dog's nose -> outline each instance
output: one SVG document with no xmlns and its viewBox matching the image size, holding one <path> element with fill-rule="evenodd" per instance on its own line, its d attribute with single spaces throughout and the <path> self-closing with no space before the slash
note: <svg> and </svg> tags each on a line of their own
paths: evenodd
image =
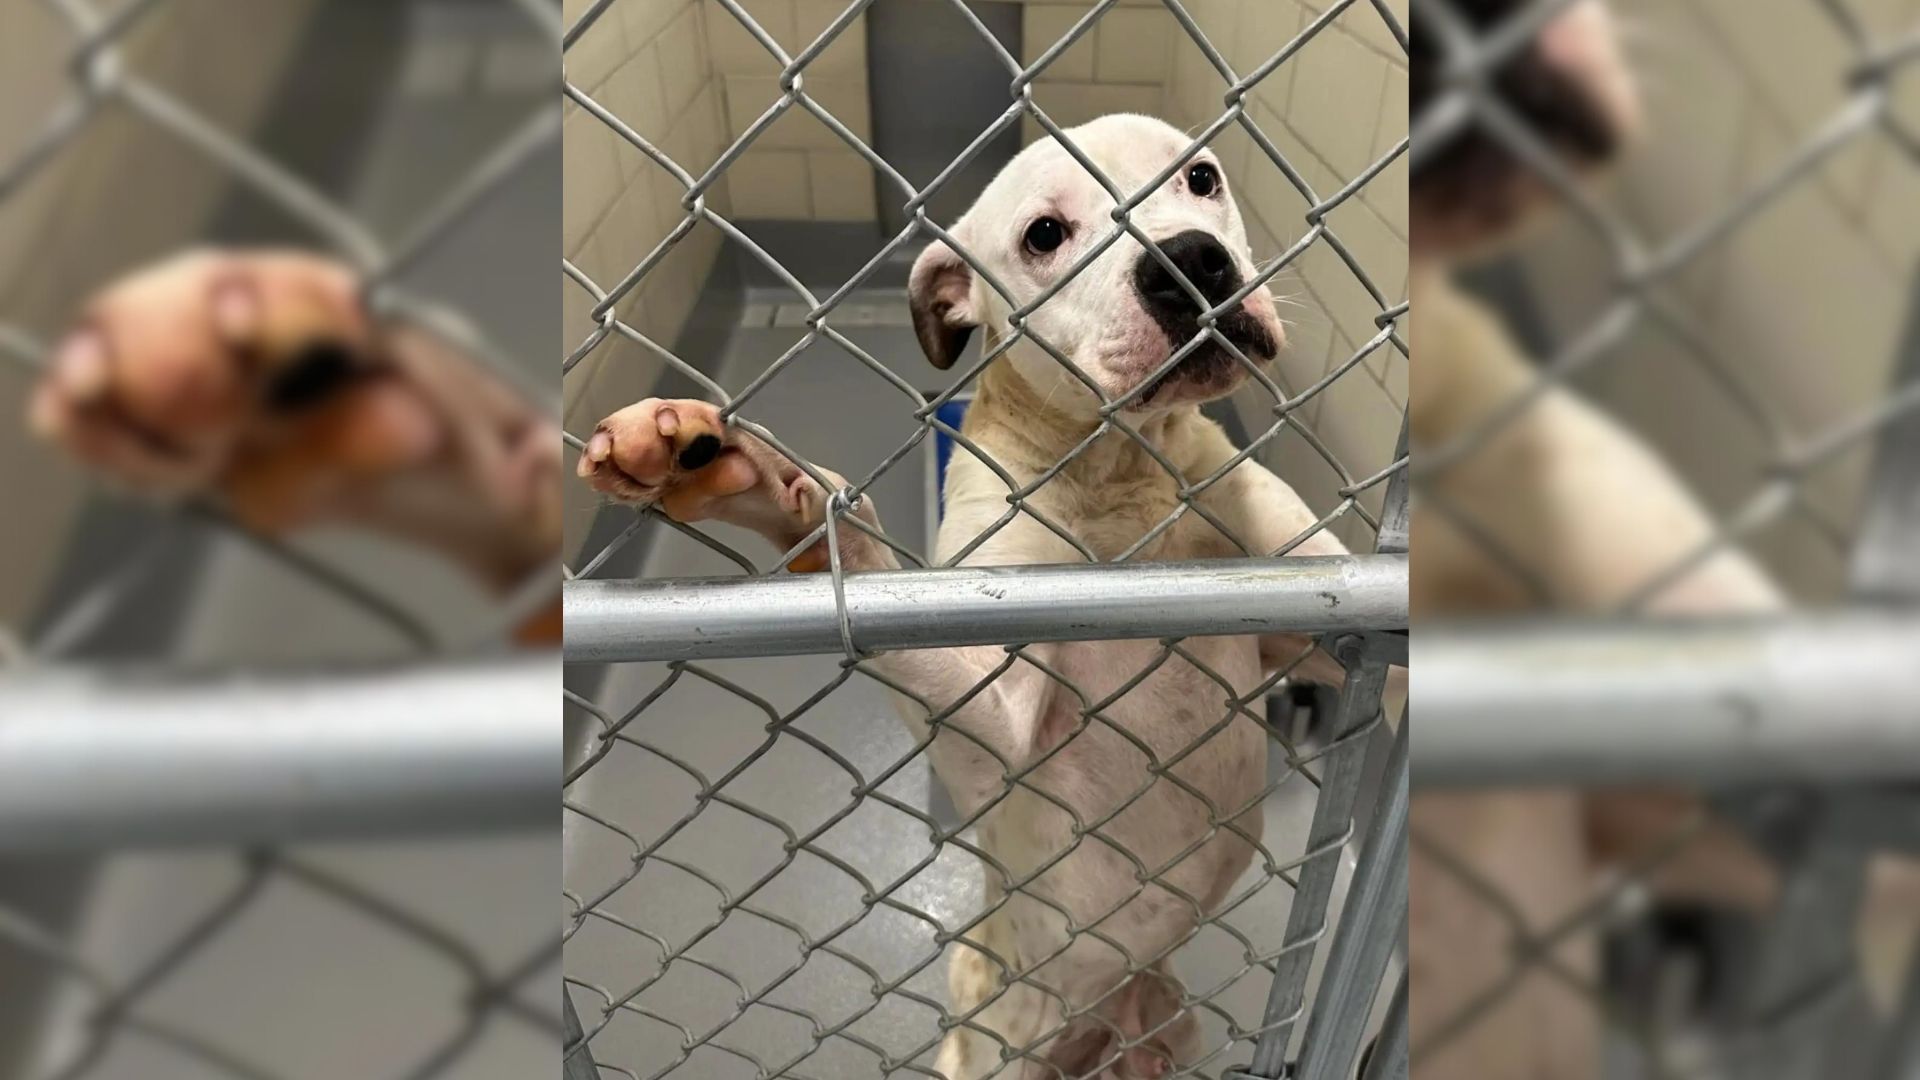
<svg viewBox="0 0 1920 1080">
<path fill-rule="evenodd" d="M 1212 306 L 1221 303 L 1242 286 L 1241 277 L 1230 252 L 1210 233 L 1195 228 L 1158 241 L 1159 248 Z M 1143 252 L 1134 269 L 1136 286 L 1144 302 L 1151 308 L 1177 313 L 1198 313 L 1191 296 L 1151 252 Z"/>
</svg>

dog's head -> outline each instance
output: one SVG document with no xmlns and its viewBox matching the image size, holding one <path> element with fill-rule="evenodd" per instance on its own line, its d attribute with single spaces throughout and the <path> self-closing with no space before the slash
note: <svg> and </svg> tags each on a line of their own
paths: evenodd
<svg viewBox="0 0 1920 1080">
<path fill-rule="evenodd" d="M 1498 63 L 1485 74 L 1485 86 L 1510 115 L 1574 175 L 1585 176 L 1610 162 L 1639 126 L 1639 99 L 1607 7 L 1599 0 L 1576 0 L 1549 17 L 1517 50 L 1500 53 Z M 1552 189 L 1483 118 L 1475 117 L 1423 148 L 1409 195 L 1416 254 L 1446 258 L 1472 253 L 1508 236 L 1540 206 L 1553 202 Z M 1447 97 L 1449 55 L 1436 9 L 1445 7 L 1481 46 L 1488 45 L 1540 0 L 1433 0 L 1414 6 L 1411 37 L 1410 103 L 1415 126 Z"/>
<path fill-rule="evenodd" d="M 1011 314 L 1050 293 L 1024 324 L 1075 364 L 1110 400 L 1142 389 L 1132 408 L 1157 410 L 1225 395 L 1246 379 L 1246 367 L 1210 336 L 1165 374 L 1156 374 L 1175 352 L 1201 333 L 1203 313 L 1236 297 L 1256 273 L 1229 178 L 1210 149 L 1182 158 L 1190 138 L 1161 120 L 1119 113 L 1067 130 L 1068 137 L 1125 200 L 1178 162 L 1165 181 L 1129 213 L 1130 220 L 1206 300 L 1204 307 L 1151 251 L 1129 234 L 1108 242 L 1115 229 L 1116 198 L 1054 138 L 1041 139 L 1017 154 L 948 233 L 1008 294 L 1004 297 L 942 240 L 932 243 L 914 263 L 909 290 L 916 330 L 930 361 L 944 369 L 954 363 L 975 327 L 986 327 L 992 340 L 1013 333 Z M 1284 338 L 1272 296 L 1263 284 L 1215 318 L 1214 326 L 1250 360 L 1262 364 L 1274 357 Z M 1037 391 L 1061 405 L 1095 403 L 1087 387 L 1030 339 L 1010 347 L 1006 357 Z"/>
</svg>

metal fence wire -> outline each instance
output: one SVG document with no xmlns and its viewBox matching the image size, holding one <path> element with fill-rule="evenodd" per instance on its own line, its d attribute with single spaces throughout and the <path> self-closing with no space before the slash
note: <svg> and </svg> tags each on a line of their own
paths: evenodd
<svg viewBox="0 0 1920 1080">
<path fill-rule="evenodd" d="M 418 895 L 415 871 L 441 857 L 413 842 L 475 837 L 490 844 L 551 823 L 551 728 L 526 691 L 550 702 L 554 665 L 515 662 L 484 671 L 451 664 L 459 652 L 498 647 L 535 606 L 555 603 L 558 584 L 548 572 L 502 601 L 485 626 L 452 640 L 349 568 L 294 543 L 246 532 L 211 501 L 173 507 L 35 626 L 0 627 L 0 1001 L 0 1075 L 28 1077 L 153 1076 L 285 1077 L 331 1075 L 344 1060 L 363 1076 L 488 1075 L 480 1048 L 497 1064 L 558 1040 L 563 1022 L 549 994 L 560 943 L 488 939 L 469 924 L 471 895 Z M 64 31 L 65 95 L 34 136 L 0 164 L 0 215 L 26 212 L 54 173 L 133 128 L 200 157 L 226 188 L 262 200 L 364 276 L 368 309 L 441 335 L 541 403 L 551 400 L 457 311 L 411 291 L 400 279 L 463 226 L 516 171 L 556 151 L 559 110 L 544 103 L 397 232 L 376 228 L 258 143 L 203 112 L 193 94 L 154 72 L 214 71 L 242 56 L 211 40 L 181 41 L 185 65 L 148 64 L 182 11 L 209 14 L 186 0 L 49 0 L 5 15 L 9 34 L 43 18 L 50 38 Z M 389 630 L 415 665 L 370 673 L 176 674 L 90 662 L 86 644 L 96 631 L 138 611 L 170 539 L 209 526 L 364 614 L 363 627 Z M 329 936 L 348 952 L 378 941 L 390 973 L 436 971 L 395 993 L 367 991 L 362 971 L 351 992 L 399 1031 L 337 999 L 340 977 L 297 945 Z M 0 354 L 27 386 L 47 367 L 46 310 L 0 311 Z M 544 59 L 559 35 L 559 6 L 533 0 L 502 6 Z M 142 907 L 136 933 L 89 933 L 89 924 L 134 900 Z M 35 227 L 36 244 L 91 246 L 102 233 L 73 238 Z M 364 727 L 342 713 L 354 703 L 382 721 Z M 370 838 L 401 843 L 376 850 L 332 843 Z M 48 246 L 30 254 L 43 269 L 62 253 Z M 6 402 L 11 416 L 25 416 L 24 399 Z M 312 13 L 289 4 L 290 26 Z M 143 212 L 165 216 L 163 195 Z"/>
<path fill-rule="evenodd" d="M 1117 187 L 1038 102 L 1035 80 L 1116 8 L 1115 0 L 1089 5 L 1058 41 L 1025 43 L 1039 59 L 1023 65 L 964 2 L 946 4 L 1009 79 L 1005 108 L 933 181 L 918 188 L 809 91 L 808 68 L 874 4 L 851 2 L 806 46 L 790 52 L 741 2 L 717 0 L 707 19 L 737 22 L 780 69 L 772 100 L 744 103 L 757 117 L 703 169 L 668 155 L 656 134 L 570 78 L 565 93 L 678 194 L 679 219 L 656 247 L 624 255 L 606 280 L 566 261 L 566 286 L 591 296 L 593 324 L 562 365 L 576 379 L 590 354 L 624 338 L 697 387 L 734 428 L 761 438 L 833 494 L 824 523 L 771 563 L 648 509 L 603 508 L 632 520 L 575 560 L 567 587 L 568 661 L 613 663 L 604 686 L 566 696 L 588 734 L 567 775 L 569 1002 L 580 1024 L 566 1051 L 571 1076 L 931 1076 L 943 1037 L 970 1031 L 989 1049 L 965 1076 L 1065 1076 L 1046 1050 L 1069 1025 L 1098 1024 L 1119 983 L 1072 996 L 1049 983 L 1051 954 L 1028 961 L 1003 955 L 978 931 L 996 913 L 1025 902 L 1066 920 L 1068 949 L 1098 941 L 1121 951 L 1126 977 L 1184 967 L 1166 986 L 1203 1034 L 1197 1058 L 1168 1063 L 1156 1030 L 1116 1038 L 1084 1074 L 1103 1075 L 1140 1051 L 1159 1058 L 1151 1075 L 1264 1077 L 1350 1077 L 1365 1037 L 1390 1013 L 1369 1077 L 1405 1069 L 1391 961 L 1404 925 L 1404 733 L 1388 763 L 1378 808 L 1360 797 L 1367 748 L 1392 742 L 1380 702 L 1390 663 L 1404 663 L 1405 451 L 1367 475 L 1350 472 L 1306 421 L 1307 408 L 1341 380 L 1369 378 L 1366 361 L 1408 351 L 1400 323 L 1407 310 L 1342 241 L 1330 217 L 1407 151 L 1405 139 L 1330 190 L 1316 189 L 1254 118 L 1249 97 L 1342 17 L 1380 20 L 1404 54 L 1407 36 L 1390 3 L 1329 3 L 1269 58 L 1242 70 L 1222 56 L 1222 33 L 1177 0 L 1163 6 L 1221 81 L 1220 114 L 1192 134 L 1187 156 L 1235 128 L 1306 202 L 1297 237 L 1224 305 L 1209 304 L 1130 214 L 1178 169 L 1178 158 L 1138 192 Z M 1212 341 L 1244 365 L 1266 426 L 1210 475 L 1188 476 L 1127 416 L 1136 394 L 1109 397 L 1025 320 L 1101 252 L 1126 239 L 1142 245 L 1212 317 L 1319 251 L 1331 252 L 1375 307 L 1368 340 L 1310 385 L 1288 385 L 1250 361 L 1210 324 L 1176 349 L 1160 372 Z M 907 220 L 843 285 L 817 292 L 718 208 L 717 188 L 757 141 L 787 113 L 811 114 L 874 171 L 882 203 L 902 206 Z M 1033 120 L 1113 198 L 1112 228 L 1056 282 L 1023 304 L 925 207 L 1002 133 Z M 979 808 L 958 812 L 929 778 L 930 749 L 956 711 L 1010 672 L 1038 679 L 1080 713 L 1070 739 L 1115 733 L 1145 757 L 1144 781 L 1101 817 L 1084 819 L 1033 780 L 1060 747 L 1019 762 L 975 739 L 1005 775 Z M 622 302 L 698 229 L 717 231 L 742 258 L 774 275 L 806 309 L 803 329 L 742 386 L 732 388 L 632 323 Z M 924 393 L 836 323 L 845 302 L 938 238 L 1012 307 L 1012 333 L 989 343 L 944 392 Z M 1096 431 L 1039 475 L 1016 475 L 940 412 L 1020 342 L 1033 343 L 1102 400 Z M 857 473 L 843 487 L 753 417 L 781 392 L 772 385 L 816 345 L 848 354 L 914 429 L 876 462 L 821 461 Z M 1005 512 L 941 562 L 852 512 L 890 471 L 918 464 L 942 437 L 1008 487 Z M 1099 919 L 1071 916 L 1034 883 L 1152 788 L 1172 784 L 1207 805 L 1207 831 L 1159 866 L 1123 850 L 1138 884 L 1101 902 Z M 1179 504 L 1108 560 L 1046 508 L 1047 484 L 1084 453 L 1135 447 L 1175 481 Z M 1282 434 L 1297 433 L 1340 478 L 1338 497 L 1307 530 L 1277 546 L 1236 535 L 1203 497 L 1241 461 L 1265 457 Z M 1314 632 L 1347 670 L 1347 684 L 1315 739 L 1304 741 L 1265 704 L 1301 658 L 1250 682 L 1214 668 L 1196 636 L 1249 630 Z M 1202 707 L 1218 719 L 1194 744 L 1158 754 L 1108 716 L 1116 701 L 1162 671 L 1187 667 L 1219 689 Z M 1171 770 L 1222 731 L 1251 721 L 1270 736 L 1267 784 L 1248 807 L 1216 806 Z M 893 649 L 1004 645 L 1003 659 L 954 703 L 932 702 L 875 661 Z M 1018 871 L 997 859 L 975 827 L 1012 799 L 1041 799 L 1072 818 L 1073 842 Z M 617 581 L 601 578 L 615 553 L 643 536 L 702 545 L 739 568 L 735 578 Z M 1252 869 L 1217 904 L 1179 895 L 1167 870 L 1224 831 L 1255 847 Z M 1155 955 L 1131 955 L 1100 921 L 1155 888 L 1195 909 L 1193 924 Z M 983 568 L 962 561 L 1002 529 L 1037 527 L 1076 550 L 1084 565 Z M 1245 558 L 1207 564 L 1153 564 L 1138 555 L 1188 514 L 1209 521 Z M 1112 689 L 1086 687 L 1035 643 L 1117 636 Z M 1346 519 L 1363 520 L 1375 552 L 1336 558 L 1282 558 Z M 891 551 L 904 569 L 845 573 L 839 549 L 860 533 Z M 1032 987 L 1043 1002 L 1032 1039 L 1005 1036 L 1003 996 Z M 618 5 L 599 0 L 565 29 L 569 61 Z M 992 986 L 952 998 L 944 969 L 984 959 Z M 831 552 L 825 573 L 791 575 L 787 562 L 824 538 Z M 1337 929 L 1333 899 L 1340 860 L 1363 848 Z M 927 718 L 924 739 L 904 732 L 887 699 Z M 1270 818 L 1264 843 L 1235 822 L 1250 810 Z M 1104 614 L 1075 618 L 1097 597 Z M 1328 972 L 1310 996 L 1309 969 Z"/>
<path fill-rule="evenodd" d="M 1457 1076 L 1462 1046 L 1496 1055 L 1500 1017 L 1528 998 L 1569 999 L 1601 1035 L 1588 1043 L 1572 1024 L 1561 1036 L 1589 1054 L 1561 1076 L 1901 1078 L 1919 1069 L 1920 967 L 1875 894 L 1911 868 L 1920 705 L 1910 668 L 1920 593 L 1914 586 L 1915 411 L 1920 399 L 1911 309 L 1901 361 L 1811 408 L 1753 374 L 1759 349 L 1733 341 L 1697 285 L 1733 263 L 1714 261 L 1797 198 L 1826 198 L 1846 157 L 1878 153 L 1879 181 L 1895 192 L 1920 159 L 1911 88 L 1920 76 L 1920 15 L 1909 5 L 1816 1 L 1748 6 L 1731 18 L 1797 28 L 1792 63 L 1774 68 L 1757 59 L 1741 73 L 1810 114 L 1727 178 L 1732 197 L 1678 196 L 1651 209 L 1591 182 L 1501 89 L 1499 73 L 1536 47 L 1540 31 L 1573 5 L 1554 1 L 1494 5 L 1415 0 L 1415 32 L 1434 63 L 1435 97 L 1413 117 L 1414 174 L 1470 136 L 1510 156 L 1549 197 L 1560 252 L 1589 249 L 1593 301 L 1562 315 L 1527 382 L 1472 423 L 1414 451 L 1416 518 L 1445 525 L 1526 599 L 1509 606 L 1558 617 L 1449 626 L 1422 619 L 1418 795 L 1491 796 L 1554 785 L 1564 796 L 1614 800 L 1653 823 L 1599 884 L 1555 882 L 1550 856 L 1521 879 L 1424 824 L 1415 798 L 1413 858 L 1505 933 L 1489 957 L 1414 932 L 1413 952 L 1487 977 L 1446 997 L 1417 994 L 1412 1070 Z M 1763 466 L 1666 464 L 1701 489 L 1709 521 L 1698 536 L 1614 531 L 1620 578 L 1610 590 L 1581 589 L 1554 542 L 1493 520 L 1465 477 L 1489 460 L 1515 460 L 1512 437 L 1567 389 L 1620 388 L 1610 371 L 1645 379 L 1649 355 L 1669 362 L 1658 383 L 1693 415 L 1732 414 Z M 1679 937 L 1660 882 L 1697 858 L 1726 874 L 1728 845 L 1754 852 L 1778 881 L 1762 911 L 1736 904 Z M 1693 71 L 1760 51 L 1705 4 L 1639 8 L 1656 28 L 1695 28 L 1647 46 L 1680 48 Z M 1862 217 L 1845 225 L 1897 253 L 1878 266 L 1812 262 L 1822 275 L 1889 279 L 1887 323 L 1912 294 L 1912 231 L 1880 233 Z M 1649 121 L 1674 159 L 1642 158 L 1680 192 L 1694 167 L 1673 139 L 1716 139 L 1656 111 Z M 1786 352 L 1799 370 L 1879 372 L 1887 351 L 1841 336 L 1832 357 Z M 1827 301 L 1776 285 L 1770 272 L 1741 278 L 1749 311 Z M 1652 446 L 1672 431 L 1671 417 L 1612 399 L 1615 415 Z M 1540 313 L 1507 293 L 1486 302 L 1516 333 Z M 1728 569 L 1765 587 L 1719 594 L 1697 586 Z M 1791 526 L 1808 540 L 1784 558 L 1767 534 Z M 1785 581 L 1796 594 L 1838 611 L 1793 611 Z M 1536 303 L 1557 299 L 1546 276 L 1531 280 Z M 1508 487 L 1501 497 L 1516 506 L 1547 495 Z M 1808 572 L 1824 557 L 1837 573 Z"/>
</svg>

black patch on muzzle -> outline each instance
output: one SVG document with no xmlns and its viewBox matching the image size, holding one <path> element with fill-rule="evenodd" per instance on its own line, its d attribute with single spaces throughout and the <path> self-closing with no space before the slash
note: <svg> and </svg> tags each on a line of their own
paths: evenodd
<svg viewBox="0 0 1920 1080">
<path fill-rule="evenodd" d="M 1226 301 L 1244 286 L 1244 280 L 1231 254 L 1214 235 L 1200 230 L 1189 230 L 1156 242 L 1162 253 L 1189 280 L 1211 307 Z M 1143 252 L 1134 266 L 1134 285 L 1143 307 L 1177 350 L 1201 332 L 1199 317 L 1203 310 L 1192 296 L 1151 252 Z M 1207 382 L 1220 377 L 1239 362 L 1212 338 L 1197 346 L 1142 394 L 1146 401 L 1164 384 L 1175 379 Z M 1241 305 L 1219 316 L 1214 325 L 1221 335 L 1254 360 L 1272 359 L 1278 346 L 1268 328 Z"/>
<path fill-rule="evenodd" d="M 1619 149 L 1619 134 L 1610 125 L 1599 103 L 1569 74 L 1547 62 L 1537 44 L 1528 44 L 1499 66 L 1490 81 L 1495 96 L 1548 147 L 1577 166 L 1595 166 L 1608 160 Z M 1439 211 L 1497 197 L 1523 165 L 1517 155 L 1477 122 L 1446 136 L 1446 144 L 1424 154 L 1414 173 L 1416 199 Z M 1429 22 L 1415 8 L 1410 25 L 1410 103 L 1414 124 L 1444 94 L 1443 54 Z M 1478 33 L 1487 34 L 1525 6 L 1524 0 L 1453 0 L 1453 7 Z"/>
</svg>

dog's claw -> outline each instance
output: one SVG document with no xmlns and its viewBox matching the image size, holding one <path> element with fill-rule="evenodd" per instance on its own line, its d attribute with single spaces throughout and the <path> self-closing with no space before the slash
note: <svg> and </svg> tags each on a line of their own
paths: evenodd
<svg viewBox="0 0 1920 1080">
<path fill-rule="evenodd" d="M 691 508 L 684 497 L 699 491 L 709 498 L 739 493 L 757 482 L 759 471 L 742 460 L 730 469 L 728 450 L 733 443 L 716 407 L 700 401 L 647 399 L 618 411 L 603 419 L 583 446 L 577 472 L 602 490 L 632 498 L 642 498 Z"/>
<path fill-rule="evenodd" d="M 586 445 L 584 455 L 587 461 L 596 464 L 606 461 L 611 455 L 613 447 L 613 439 L 610 433 L 603 430 L 595 432 Z"/>
</svg>

